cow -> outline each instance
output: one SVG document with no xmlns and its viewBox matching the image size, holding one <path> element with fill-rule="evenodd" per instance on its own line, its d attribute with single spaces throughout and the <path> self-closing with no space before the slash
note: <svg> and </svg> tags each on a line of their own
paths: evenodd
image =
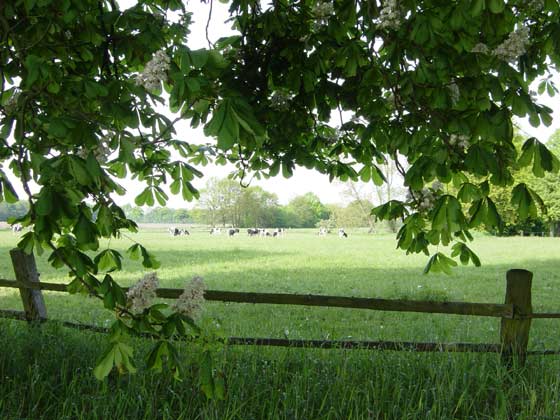
<svg viewBox="0 0 560 420">
<path fill-rule="evenodd" d="M 231 228 L 229 229 L 228 230 L 228 235 L 229 237 L 233 237 L 236 233 L 239 233 L 239 229 L 237 228 Z"/>
<path fill-rule="evenodd" d="M 251 237 L 259 235 L 259 229 L 255 228 L 248 228 L 247 231 L 248 235 Z"/>
<path fill-rule="evenodd" d="M 285 231 L 285 229 L 283 228 L 275 228 L 272 234 L 273 237 L 279 237 L 284 235 Z"/>
<path fill-rule="evenodd" d="M 319 236 L 326 236 L 329 232 L 330 231 L 326 228 L 322 227 L 322 229 L 321 227 L 318 233 Z"/>
<path fill-rule="evenodd" d="M 221 228 L 217 228 L 213 227 L 210 232 L 211 235 L 220 235 L 221 233 Z"/>
<path fill-rule="evenodd" d="M 338 236 L 341 238 L 347 238 L 348 236 L 347 234 L 343 228 L 339 228 L 338 232 Z"/>
<path fill-rule="evenodd" d="M 175 227 L 167 229 L 172 236 L 177 236 L 190 235 L 189 231 L 186 229 L 179 228 Z"/>
<path fill-rule="evenodd" d="M 17 223 L 11 226 L 12 232 L 13 233 L 15 234 L 21 232 L 23 228 L 23 226 L 19 223 Z"/>
</svg>

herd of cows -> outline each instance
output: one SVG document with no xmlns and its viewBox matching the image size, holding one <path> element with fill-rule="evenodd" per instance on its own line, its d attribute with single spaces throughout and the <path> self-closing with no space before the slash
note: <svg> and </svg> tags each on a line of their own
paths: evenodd
<svg viewBox="0 0 560 420">
<path fill-rule="evenodd" d="M 264 228 L 248 228 L 247 231 L 248 236 L 253 237 L 280 237 L 286 234 L 286 228 L 276 228 L 271 230 Z M 225 228 L 213 227 L 210 231 L 210 235 L 221 235 L 222 231 L 230 237 L 232 237 L 240 233 L 240 229 L 236 228 Z M 171 236 L 179 236 L 190 235 L 189 231 L 183 228 L 173 227 L 168 229 Z M 318 234 L 320 236 L 325 236 L 331 232 L 331 229 L 320 228 Z M 347 239 L 348 235 L 342 227 L 338 231 L 338 237 Z"/>
<path fill-rule="evenodd" d="M 247 231 L 248 236 L 253 237 L 280 237 L 286 234 L 286 228 L 276 228 L 271 230 L 264 228 L 248 228 Z M 221 235 L 224 231 L 230 238 L 241 232 L 238 228 L 223 228 L 215 227 L 210 230 L 210 235 Z M 172 227 L 167 230 L 172 237 L 190 235 L 189 231 L 186 228 Z M 11 226 L 11 228 L 13 233 L 17 233 L 21 232 L 23 228 L 21 224 L 17 223 Z M 338 228 L 338 237 L 347 239 L 348 235 L 343 228 Z M 318 234 L 320 236 L 325 236 L 331 232 L 331 230 L 326 228 L 320 228 Z"/>
</svg>

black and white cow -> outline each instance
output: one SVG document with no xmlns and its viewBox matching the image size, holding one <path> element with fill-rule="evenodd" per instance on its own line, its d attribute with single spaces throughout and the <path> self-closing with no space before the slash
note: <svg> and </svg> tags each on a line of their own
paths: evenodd
<svg viewBox="0 0 560 420">
<path fill-rule="evenodd" d="M 237 228 L 231 228 L 229 229 L 228 230 L 228 235 L 229 237 L 233 237 L 235 234 L 239 233 L 239 229 Z"/>
<path fill-rule="evenodd" d="M 322 227 L 319 230 L 318 235 L 321 236 L 326 236 L 329 232 L 330 231 L 326 228 Z"/>
<path fill-rule="evenodd" d="M 177 236 L 190 235 L 189 231 L 186 229 L 179 228 L 175 227 L 167 229 L 172 236 Z"/>
<path fill-rule="evenodd" d="M 23 227 L 20 223 L 17 223 L 11 226 L 12 232 L 13 234 L 18 233 L 22 231 Z"/>
<path fill-rule="evenodd" d="M 347 234 L 343 228 L 339 228 L 338 232 L 338 236 L 341 238 L 347 238 L 348 236 Z"/>
<path fill-rule="evenodd" d="M 259 229 L 255 228 L 249 228 L 248 227 L 247 232 L 250 237 L 257 236 L 259 235 Z"/>
<path fill-rule="evenodd" d="M 221 228 L 217 228 L 213 227 L 210 232 L 211 235 L 221 235 Z"/>
</svg>

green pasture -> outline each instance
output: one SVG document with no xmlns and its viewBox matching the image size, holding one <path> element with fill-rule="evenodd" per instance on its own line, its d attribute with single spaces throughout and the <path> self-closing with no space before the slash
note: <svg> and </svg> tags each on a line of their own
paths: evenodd
<svg viewBox="0 0 560 420">
<path fill-rule="evenodd" d="M 293 419 L 386 418 L 405 419 L 478 418 L 559 418 L 559 356 L 531 357 L 525 369 L 509 373 L 500 364 L 497 354 L 424 354 L 362 351 L 283 349 L 237 347 L 225 351 L 228 394 L 224 402 L 207 401 L 188 378 L 180 383 L 145 372 L 106 383 L 98 383 L 90 372 L 106 341 L 104 336 L 47 326 L 36 332 L 15 321 L 0 321 L 0 396 L 0 418 L 34 418 L 33 410 L 41 410 L 46 418 L 157 418 L 244 419 L 279 418 Z M 533 311 L 560 312 L 560 239 L 529 237 L 499 238 L 479 235 L 472 245 L 484 264 L 481 268 L 459 266 L 452 276 L 421 274 L 428 257 L 421 255 L 408 255 L 396 249 L 394 235 L 351 232 L 346 240 L 333 235 L 318 238 L 315 231 L 290 231 L 282 238 L 249 238 L 244 232 L 232 238 L 195 231 L 185 237 L 171 237 L 163 228 L 145 229 L 109 245 L 123 251 L 137 240 L 157 255 L 163 266 L 157 271 L 162 287 L 180 287 L 195 275 L 202 276 L 209 289 L 220 290 L 298 293 L 427 300 L 502 303 L 505 295 L 505 272 L 512 267 L 533 270 Z M 364 310 L 222 303 L 207 303 L 205 318 L 216 320 L 226 336 L 453 342 L 499 342 L 499 319 L 446 315 L 390 313 Z M 108 326 L 113 317 L 93 298 L 45 292 L 49 317 Z M 560 349 L 560 320 L 534 320 L 529 345 L 531 350 Z M 0 278 L 14 278 L 8 253 L 18 239 L 9 231 L 0 231 Z M 125 286 L 134 283 L 146 272 L 137 261 L 127 261 L 118 278 Z M 37 260 L 42 281 L 66 282 L 65 273 L 48 267 L 45 254 Z M 0 309 L 22 309 L 17 289 L 0 289 Z M 146 354 L 148 342 L 140 340 L 134 345 L 139 355 Z"/>
</svg>

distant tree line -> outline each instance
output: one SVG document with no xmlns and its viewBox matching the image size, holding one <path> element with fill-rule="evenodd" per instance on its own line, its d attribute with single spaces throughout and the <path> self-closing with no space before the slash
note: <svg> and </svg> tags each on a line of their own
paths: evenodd
<svg viewBox="0 0 560 420">
<path fill-rule="evenodd" d="M 188 210 L 184 209 L 177 209 L 162 207 L 149 208 L 145 210 L 139 207 L 134 207 L 127 204 L 122 207 L 127 217 L 138 223 L 171 223 L 180 224 L 191 223 L 194 221 Z"/>
<path fill-rule="evenodd" d="M 351 201 L 348 205 L 329 205 L 322 203 L 318 196 L 311 192 L 295 197 L 287 205 L 280 205 L 276 194 L 269 192 L 258 186 L 242 187 L 237 180 L 210 178 L 206 185 L 195 208 L 189 210 L 157 207 L 148 209 L 126 205 L 123 208 L 127 216 L 138 223 L 194 223 L 218 227 L 225 226 L 233 226 L 241 228 L 257 227 L 268 228 L 276 227 L 283 228 L 314 228 L 318 226 L 334 227 L 364 227 L 373 226 L 373 220 L 369 214 L 373 204 L 370 200 L 360 196 L 350 197 Z"/>
</svg>

